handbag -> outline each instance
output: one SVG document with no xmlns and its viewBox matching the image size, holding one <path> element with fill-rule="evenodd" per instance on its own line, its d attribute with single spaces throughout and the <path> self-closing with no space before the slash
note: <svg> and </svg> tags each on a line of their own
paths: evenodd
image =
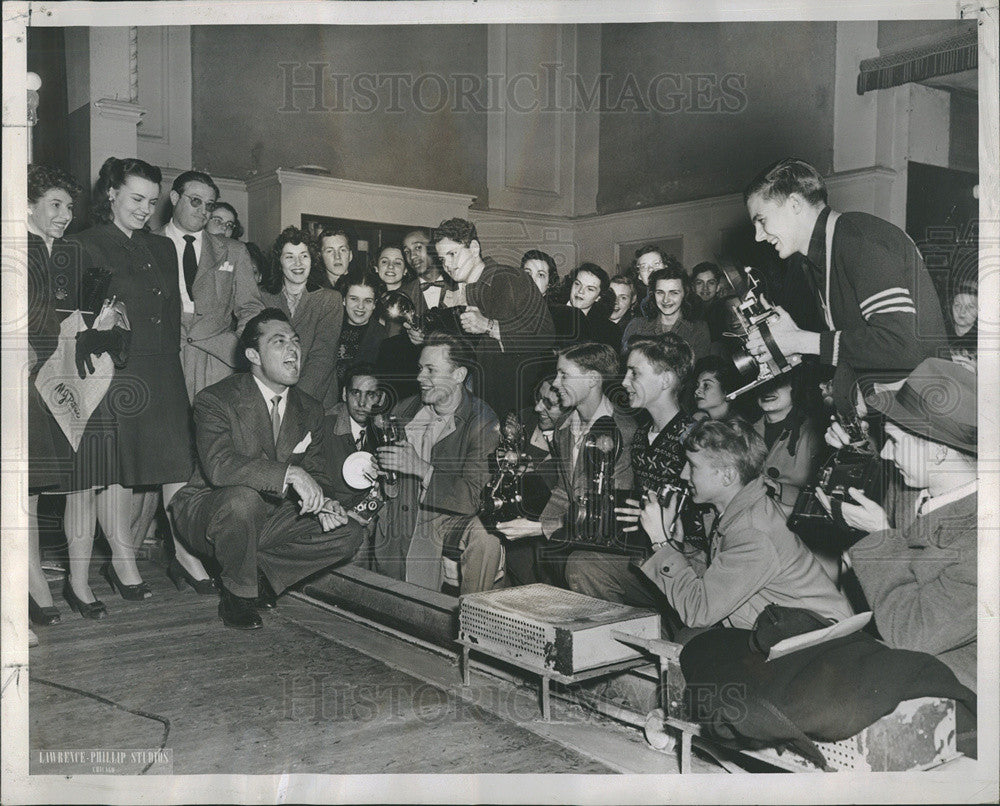
<svg viewBox="0 0 1000 806">
<path fill-rule="evenodd" d="M 78 450 L 85 429 L 93 413 L 107 393 L 115 370 L 114 360 L 106 352 L 92 357 L 94 372 L 83 379 L 79 377 L 76 362 L 77 333 L 88 329 L 82 312 L 78 310 L 71 313 L 62 321 L 56 349 L 38 371 L 35 381 L 36 388 L 73 450 Z M 93 325 L 94 329 L 108 330 L 114 327 L 131 330 L 123 302 L 112 299 L 105 301 Z"/>
</svg>

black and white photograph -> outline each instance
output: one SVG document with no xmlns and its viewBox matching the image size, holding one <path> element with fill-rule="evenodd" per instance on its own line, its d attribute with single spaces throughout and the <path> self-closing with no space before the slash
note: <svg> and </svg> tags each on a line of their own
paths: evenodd
<svg viewBox="0 0 1000 806">
<path fill-rule="evenodd" d="M 3 2 L 2 747 L 3 803 L 981 803 L 1000 799 L 997 659 L 1000 655 L 1000 176 L 997 2 L 856 2 L 513 2 L 502 0 L 12 2 Z"/>
</svg>

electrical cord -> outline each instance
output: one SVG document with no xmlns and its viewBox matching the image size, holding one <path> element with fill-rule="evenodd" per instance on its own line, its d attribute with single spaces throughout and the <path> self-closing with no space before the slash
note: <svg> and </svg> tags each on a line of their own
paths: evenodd
<svg viewBox="0 0 1000 806">
<path fill-rule="evenodd" d="M 111 700 L 90 692 L 30 675 L 29 681 L 79 695 L 113 707 L 127 713 L 159 722 L 164 726 L 164 733 L 159 750 L 165 749 L 170 730 L 170 722 L 167 718 L 141 710 L 127 708 Z M 155 761 L 150 761 L 138 774 L 144 774 L 152 767 Z"/>
</svg>

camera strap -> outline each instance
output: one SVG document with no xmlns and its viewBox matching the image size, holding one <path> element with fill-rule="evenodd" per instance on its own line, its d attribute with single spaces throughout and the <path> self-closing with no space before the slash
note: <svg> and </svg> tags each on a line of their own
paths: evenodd
<svg viewBox="0 0 1000 806">
<path fill-rule="evenodd" d="M 826 264 L 825 279 L 825 293 L 823 297 L 820 301 L 827 326 L 831 330 L 835 330 L 830 307 L 830 288 L 832 261 L 832 250 L 833 240 L 836 222 L 841 214 L 831 209 L 826 222 L 826 233 L 825 244 L 826 248 L 825 259 Z"/>
<path fill-rule="evenodd" d="M 766 322 L 760 322 L 757 326 L 759 332 L 773 359 L 779 370 L 784 371 L 790 364 L 773 338 L 769 328 Z"/>
</svg>

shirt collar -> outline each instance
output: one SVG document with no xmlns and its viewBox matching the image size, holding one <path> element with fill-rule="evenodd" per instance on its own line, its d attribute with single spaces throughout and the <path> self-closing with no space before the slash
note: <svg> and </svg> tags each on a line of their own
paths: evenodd
<svg viewBox="0 0 1000 806">
<path fill-rule="evenodd" d="M 582 430 L 588 431 L 599 418 L 603 416 L 613 416 L 613 409 L 607 397 L 602 394 L 602 398 L 593 416 Z M 560 429 L 571 425 L 575 430 L 580 430 L 582 425 L 582 421 L 578 412 L 575 408 L 570 416 L 566 417 L 564 421 L 558 426 Z"/>
<path fill-rule="evenodd" d="M 937 496 L 931 497 L 926 489 L 921 490 L 916 500 L 916 511 L 919 516 L 925 516 L 937 509 L 966 497 L 976 492 L 978 488 L 978 478 Z"/>
<path fill-rule="evenodd" d="M 348 418 L 350 429 L 351 435 L 356 442 L 361 433 L 363 426 L 359 424 L 348 414 Z"/>
<path fill-rule="evenodd" d="M 279 404 L 279 411 L 287 399 L 288 392 L 290 387 L 286 387 L 284 391 L 279 394 L 275 392 L 268 387 L 255 375 L 251 373 L 253 379 L 257 385 L 264 399 L 269 411 L 270 411 L 273 398 L 277 395 L 280 399 Z"/>
<path fill-rule="evenodd" d="M 814 229 L 810 239 L 807 256 L 808 260 L 817 268 L 825 270 L 826 262 L 826 223 L 831 211 L 830 207 L 826 206 L 820 213 L 814 226 Z"/>
<path fill-rule="evenodd" d="M 164 226 L 164 234 L 171 238 L 172 240 L 184 243 L 184 235 L 191 235 L 194 239 L 193 244 L 197 249 L 200 245 L 204 231 L 203 229 L 193 233 L 182 230 L 174 224 L 172 219 Z"/>
</svg>

